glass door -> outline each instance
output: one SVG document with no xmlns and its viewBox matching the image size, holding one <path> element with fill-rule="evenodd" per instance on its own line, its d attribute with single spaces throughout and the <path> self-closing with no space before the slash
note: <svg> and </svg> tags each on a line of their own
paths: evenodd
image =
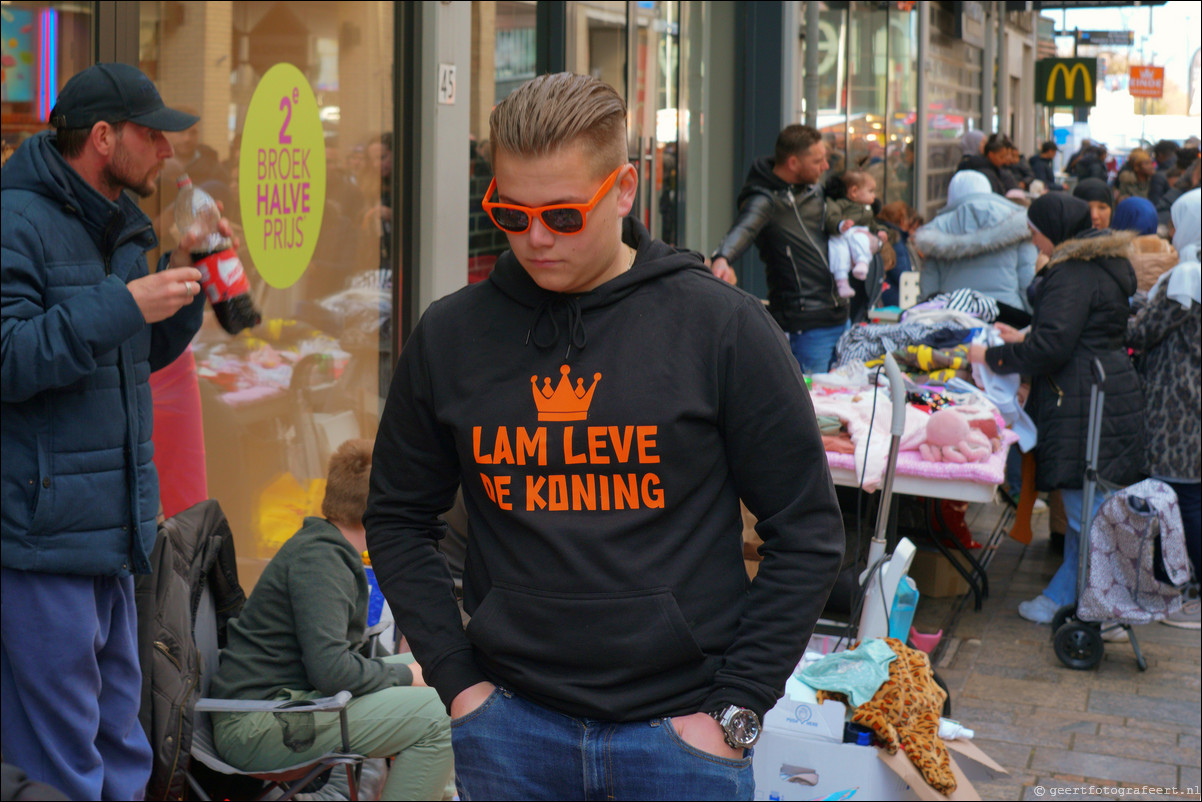
<svg viewBox="0 0 1202 802">
<path fill-rule="evenodd" d="M 640 190 L 635 212 L 653 236 L 671 244 L 678 244 L 679 201 L 680 129 L 688 125 L 687 110 L 680 108 L 681 69 L 680 64 L 680 3 L 674 0 L 628 3 L 630 49 L 632 56 L 628 62 L 628 103 L 630 118 L 632 160 L 640 172 Z"/>
</svg>

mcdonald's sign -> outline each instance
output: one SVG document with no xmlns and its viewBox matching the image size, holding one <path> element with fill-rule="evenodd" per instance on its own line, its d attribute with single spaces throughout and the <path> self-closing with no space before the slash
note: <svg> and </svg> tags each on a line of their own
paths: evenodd
<svg viewBox="0 0 1202 802">
<path fill-rule="evenodd" d="M 1035 103 L 1049 106 L 1091 106 L 1095 104 L 1095 92 L 1097 80 L 1097 58 L 1047 58 L 1036 61 Z"/>
</svg>

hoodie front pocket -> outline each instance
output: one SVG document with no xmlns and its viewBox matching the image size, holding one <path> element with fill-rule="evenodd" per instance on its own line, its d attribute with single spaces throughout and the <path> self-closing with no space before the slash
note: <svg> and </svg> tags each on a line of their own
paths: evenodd
<svg viewBox="0 0 1202 802">
<path fill-rule="evenodd" d="M 697 644 L 670 588 L 655 588 L 631 592 L 570 594 L 550 592 L 499 584 L 494 586 L 472 617 L 466 633 L 488 661 L 519 674 L 590 674 L 600 678 L 645 676 L 703 660 L 705 656 Z"/>
</svg>

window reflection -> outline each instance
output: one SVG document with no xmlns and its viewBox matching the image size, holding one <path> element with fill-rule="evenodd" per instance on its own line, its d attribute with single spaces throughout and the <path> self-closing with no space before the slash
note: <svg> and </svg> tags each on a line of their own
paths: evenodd
<svg viewBox="0 0 1202 802">
<path fill-rule="evenodd" d="M 680 115 L 688 112 L 680 110 L 680 4 L 676 2 L 648 2 L 636 4 L 637 29 L 635 58 L 628 68 L 634 71 L 636 92 L 630 109 L 641 183 L 639 197 L 635 212 L 653 236 L 671 244 L 677 244 L 679 139 Z"/>
<path fill-rule="evenodd" d="M 398 214 L 393 199 L 399 166 L 393 134 L 393 3 L 381 2 L 316 3 L 218 0 L 214 2 L 142 2 L 140 10 L 140 63 L 169 104 L 194 111 L 201 119 L 191 130 L 171 135 L 175 154 L 163 171 L 160 191 L 143 203 L 166 249 L 177 241 L 172 211 L 176 178 L 184 172 L 221 202 L 238 232 L 249 210 L 239 208 L 239 182 L 257 177 L 239 175 L 240 147 L 252 98 L 265 73 L 281 61 L 297 67 L 314 93 L 326 161 L 323 215 L 314 253 L 297 281 L 289 287 L 268 286 L 243 240 L 240 254 L 264 319 L 258 328 L 231 338 L 208 316 L 189 354 L 152 378 L 156 407 L 156 458 L 163 486 L 164 511 L 201 491 L 221 502 L 236 538 L 243 584 L 249 589 L 268 560 L 308 514 L 318 514 L 329 453 L 349 437 L 374 437 L 396 347 L 391 309 Z M 202 421 L 172 420 L 172 406 L 187 389 L 188 376 L 199 399 Z M 201 449 L 180 455 L 179 443 L 189 435 L 201 437 Z"/>
<path fill-rule="evenodd" d="M 567 10 L 566 64 L 568 71 L 590 75 L 612 85 L 629 104 L 630 99 L 626 97 L 627 42 L 626 3 L 619 0 L 593 0 L 588 2 L 568 2 Z"/>
<path fill-rule="evenodd" d="M 928 84 L 932 100 L 927 110 L 928 124 L 926 147 L 928 152 L 927 191 L 927 209 L 921 210 L 928 219 L 946 203 L 947 188 L 961 158 L 960 139 L 966 131 L 980 129 L 980 79 L 984 51 L 954 36 L 955 23 L 951 14 L 937 4 L 931 11 L 932 29 L 929 44 Z"/>
<path fill-rule="evenodd" d="M 913 167 L 915 160 L 917 77 L 914 67 L 916 55 L 917 17 L 913 12 L 874 2 L 827 2 L 821 4 L 818 29 L 819 65 L 819 104 L 818 125 L 828 145 L 831 175 L 855 168 L 868 171 L 875 177 L 881 202 L 897 201 L 914 202 Z"/>
<path fill-rule="evenodd" d="M 472 4 L 472 73 L 471 77 L 469 206 L 468 283 L 484 280 L 491 272 L 498 256 L 509 247 L 505 234 L 493 225 L 481 205 L 492 175 L 488 145 L 490 112 L 496 104 L 525 82 L 535 77 L 536 57 L 536 3 L 531 0 L 503 0 L 499 2 L 478 2 Z"/>
</svg>

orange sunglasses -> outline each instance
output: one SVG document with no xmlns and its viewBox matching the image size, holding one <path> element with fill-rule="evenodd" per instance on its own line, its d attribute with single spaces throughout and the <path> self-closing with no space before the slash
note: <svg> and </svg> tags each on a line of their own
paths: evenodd
<svg viewBox="0 0 1202 802">
<path fill-rule="evenodd" d="M 509 234 L 523 234 L 529 230 L 535 217 L 539 217 L 547 228 L 556 234 L 571 235 L 580 233 L 584 228 L 587 214 L 591 212 L 613 185 L 620 171 L 620 166 L 610 174 L 590 201 L 585 204 L 558 204 L 536 207 L 529 207 L 515 204 L 497 203 L 489 200 L 496 188 L 496 178 L 493 178 L 485 194 L 482 206 L 497 227 Z"/>
</svg>

